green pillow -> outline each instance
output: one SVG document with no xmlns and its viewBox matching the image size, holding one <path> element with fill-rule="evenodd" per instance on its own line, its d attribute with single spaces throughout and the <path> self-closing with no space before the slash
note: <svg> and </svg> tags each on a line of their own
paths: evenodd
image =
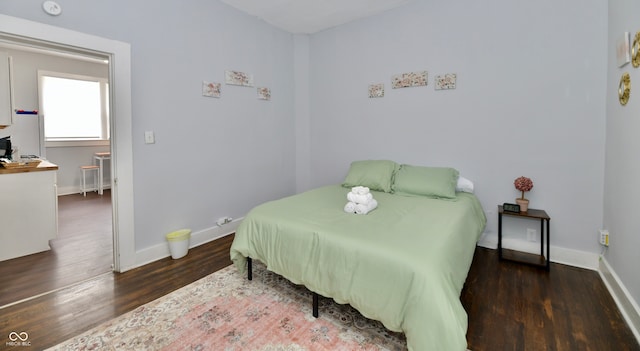
<svg viewBox="0 0 640 351">
<path fill-rule="evenodd" d="M 456 197 L 456 186 L 459 174 L 456 169 L 444 167 L 427 167 L 406 165 L 402 165 L 396 174 L 392 189 L 396 194 L 425 196 L 437 198 L 446 198 L 451 199 Z"/>
<path fill-rule="evenodd" d="M 365 160 L 361 161 L 356 161 L 352 162 L 347 175 L 342 185 L 346 187 L 364 186 L 372 190 L 391 192 L 393 178 L 394 174 L 398 167 L 396 162 L 388 160 Z"/>
</svg>

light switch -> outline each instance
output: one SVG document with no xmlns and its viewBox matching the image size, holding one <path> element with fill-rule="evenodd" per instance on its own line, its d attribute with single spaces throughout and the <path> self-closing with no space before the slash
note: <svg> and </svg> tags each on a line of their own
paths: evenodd
<svg viewBox="0 0 640 351">
<path fill-rule="evenodd" d="M 145 143 L 148 144 L 153 144 L 155 143 L 155 139 L 154 132 L 152 131 L 145 131 Z"/>
</svg>

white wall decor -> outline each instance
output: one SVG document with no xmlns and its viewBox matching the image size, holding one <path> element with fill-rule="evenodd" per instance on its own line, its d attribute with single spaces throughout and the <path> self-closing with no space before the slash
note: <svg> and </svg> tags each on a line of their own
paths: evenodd
<svg viewBox="0 0 640 351">
<path fill-rule="evenodd" d="M 249 86 L 250 87 L 254 86 L 253 75 L 246 73 L 237 71 L 225 70 L 225 83 L 231 85 Z"/>
<path fill-rule="evenodd" d="M 435 88 L 435 90 L 445 90 L 454 89 L 456 88 L 456 84 L 457 76 L 455 73 L 447 73 L 449 74 L 439 75 L 435 76 L 434 82 Z"/>
<path fill-rule="evenodd" d="M 426 86 L 428 81 L 428 71 L 419 71 L 417 72 L 412 72 L 404 73 L 392 76 L 392 88 L 399 88 L 419 86 Z"/>
<path fill-rule="evenodd" d="M 369 98 L 377 98 L 384 97 L 384 83 L 376 83 L 378 84 L 373 84 L 369 85 L 368 92 L 369 90 Z"/>
<path fill-rule="evenodd" d="M 616 44 L 616 52 L 617 64 L 619 68 L 625 65 L 630 62 L 630 32 L 625 32 L 622 36 L 617 39 Z"/>
<path fill-rule="evenodd" d="M 202 83 L 202 95 L 206 97 L 209 97 L 220 98 L 221 92 L 221 83 L 217 83 L 204 81 Z"/>
<path fill-rule="evenodd" d="M 265 87 L 258 87 L 257 90 L 258 99 L 263 100 L 270 100 L 271 96 L 271 93 L 269 88 Z"/>
</svg>

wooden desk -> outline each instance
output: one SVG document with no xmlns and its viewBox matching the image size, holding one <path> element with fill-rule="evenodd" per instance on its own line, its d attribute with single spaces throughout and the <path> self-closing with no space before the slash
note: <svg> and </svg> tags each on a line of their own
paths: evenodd
<svg viewBox="0 0 640 351">
<path fill-rule="evenodd" d="M 0 174 L 10 174 L 19 173 L 38 172 L 45 171 L 58 170 L 58 166 L 47 161 L 42 161 L 37 167 L 29 168 L 15 168 L 7 169 L 0 166 Z"/>
</svg>

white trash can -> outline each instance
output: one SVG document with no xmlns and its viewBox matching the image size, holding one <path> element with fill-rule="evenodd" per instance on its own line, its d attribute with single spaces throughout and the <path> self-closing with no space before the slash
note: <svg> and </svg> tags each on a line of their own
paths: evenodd
<svg viewBox="0 0 640 351">
<path fill-rule="evenodd" d="M 183 257 L 187 255 L 190 243 L 191 229 L 182 229 L 170 233 L 165 236 L 168 242 L 171 255 L 173 259 L 178 259 Z"/>
</svg>

